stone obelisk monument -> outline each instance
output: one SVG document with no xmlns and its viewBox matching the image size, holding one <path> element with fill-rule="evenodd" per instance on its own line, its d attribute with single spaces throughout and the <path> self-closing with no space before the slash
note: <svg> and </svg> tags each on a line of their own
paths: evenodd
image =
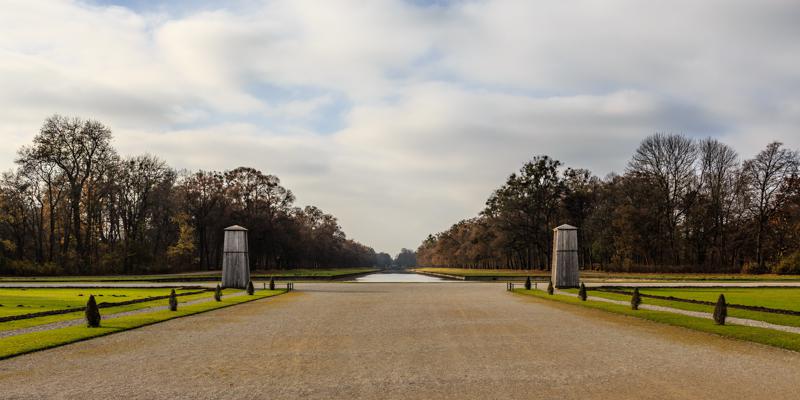
<svg viewBox="0 0 800 400">
<path fill-rule="evenodd" d="M 556 288 L 574 288 L 580 285 L 579 270 L 577 227 L 565 224 L 554 228 L 551 276 L 553 284 Z"/>
<path fill-rule="evenodd" d="M 222 287 L 227 288 L 236 288 L 245 289 L 250 279 L 248 244 L 248 230 L 238 225 L 234 225 L 225 229 L 224 234 L 223 259 L 222 270 Z"/>
</svg>

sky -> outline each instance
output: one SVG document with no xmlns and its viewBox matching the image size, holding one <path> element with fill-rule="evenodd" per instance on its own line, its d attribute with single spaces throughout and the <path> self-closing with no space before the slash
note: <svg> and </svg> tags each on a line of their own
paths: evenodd
<svg viewBox="0 0 800 400">
<path fill-rule="evenodd" d="M 396 254 L 401 247 L 416 248 L 428 234 L 440 231 L 461 219 L 476 216 L 488 196 L 527 160 L 545 153 L 573 167 L 590 168 L 598 177 L 623 170 L 641 139 L 656 132 L 680 133 L 697 138 L 713 136 L 733 146 L 745 159 L 776 139 L 797 150 L 800 143 L 800 2 L 716 0 L 620 1 L 289 0 L 285 1 L 70 1 L 4 0 L 0 6 L 0 170 L 12 169 L 18 148 L 31 142 L 45 118 L 55 113 L 100 120 L 114 131 L 114 145 L 124 157 L 150 152 L 176 168 L 218 170 L 250 166 L 275 175 L 297 196 L 297 205 L 315 205 L 336 216 L 347 235 L 378 250 Z"/>
</svg>

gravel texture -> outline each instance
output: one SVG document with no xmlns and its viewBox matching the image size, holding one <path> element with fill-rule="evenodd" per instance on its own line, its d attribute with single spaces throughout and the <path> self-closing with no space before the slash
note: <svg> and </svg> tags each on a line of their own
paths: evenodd
<svg viewBox="0 0 800 400">
<path fill-rule="evenodd" d="M 504 284 L 490 283 L 357 284 L 339 283 L 297 283 L 295 292 L 6 360 L 0 362 L 0 397 L 7 399 L 61 398 L 66 399 L 183 399 L 341 398 L 412 399 L 470 398 L 651 399 L 796 399 L 800 372 L 800 354 L 608 313 L 507 293 Z"/>
</svg>

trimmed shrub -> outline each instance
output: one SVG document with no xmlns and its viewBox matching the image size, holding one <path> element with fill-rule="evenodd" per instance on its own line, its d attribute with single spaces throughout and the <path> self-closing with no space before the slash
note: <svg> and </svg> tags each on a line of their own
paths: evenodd
<svg viewBox="0 0 800 400">
<path fill-rule="evenodd" d="M 248 283 L 247 288 L 246 290 L 248 295 L 253 295 L 254 293 L 254 287 L 251 279 Z"/>
<path fill-rule="evenodd" d="M 89 299 L 88 299 L 85 311 L 85 315 L 88 327 L 100 327 L 101 316 L 95 299 L 93 295 L 90 295 Z"/>
<path fill-rule="evenodd" d="M 714 322 L 718 325 L 724 325 L 727 315 L 727 307 L 725 298 L 724 294 L 720 294 L 716 305 L 714 311 L 713 316 Z"/>
<path fill-rule="evenodd" d="M 269 290 L 275 290 L 275 284 L 274 277 L 271 277 L 269 283 Z"/>
<path fill-rule="evenodd" d="M 531 290 L 531 278 L 529 277 L 527 277 L 525 284 L 525 289 L 527 290 Z"/>
<path fill-rule="evenodd" d="M 552 281 L 549 281 L 548 287 L 547 288 L 547 292 L 549 295 L 553 295 L 554 293 L 554 289 Z"/>
<path fill-rule="evenodd" d="M 634 310 L 638 310 L 639 306 L 642 302 L 638 288 L 634 288 L 631 300 L 631 308 Z"/>
<path fill-rule="evenodd" d="M 214 294 L 214 297 L 215 301 L 220 302 L 221 300 L 222 293 L 221 292 L 221 288 L 219 284 L 216 287 Z"/>
<path fill-rule="evenodd" d="M 583 282 L 581 282 L 578 294 L 578 296 L 582 301 L 586 301 L 587 299 L 587 293 L 585 285 Z"/>
<path fill-rule="evenodd" d="M 178 305 L 177 297 L 174 289 L 172 289 L 170 294 L 169 297 L 169 310 L 172 311 L 177 311 Z"/>
</svg>

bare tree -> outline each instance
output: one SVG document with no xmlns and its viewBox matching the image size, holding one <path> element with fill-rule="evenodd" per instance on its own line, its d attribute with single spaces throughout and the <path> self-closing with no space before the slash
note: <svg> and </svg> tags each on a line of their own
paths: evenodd
<svg viewBox="0 0 800 400">
<path fill-rule="evenodd" d="M 57 166 L 67 181 L 70 212 L 70 229 L 75 240 L 76 248 L 79 257 L 78 266 L 81 270 L 89 264 L 87 254 L 87 245 L 82 224 L 81 207 L 83 197 L 92 177 L 98 173 L 98 168 L 116 155 L 110 143 L 111 131 L 100 122 L 75 118 L 70 119 L 59 115 L 54 115 L 46 120 L 39 133 L 34 139 L 34 146 L 29 150 L 29 158 Z M 64 249 L 69 249 L 69 236 L 65 236 Z M 92 208 L 89 203 L 87 208 Z"/>
<path fill-rule="evenodd" d="M 667 233 L 673 258 L 676 264 L 680 264 L 680 257 L 677 244 L 678 228 L 679 224 L 690 204 L 690 198 L 696 182 L 694 165 L 697 157 L 697 149 L 693 140 L 682 135 L 658 133 L 643 140 L 629 164 L 629 171 L 643 176 L 651 180 L 659 190 L 662 201 L 662 214 L 667 224 Z"/>
<path fill-rule="evenodd" d="M 781 142 L 772 142 L 752 159 L 745 161 L 743 169 L 750 198 L 751 211 L 755 217 L 757 226 L 756 237 L 756 258 L 759 268 L 763 269 L 765 264 L 763 251 L 766 227 L 769 219 L 779 207 L 776 194 L 787 178 L 796 173 L 800 162 L 800 158 L 797 151 L 784 148 Z"/>
</svg>

